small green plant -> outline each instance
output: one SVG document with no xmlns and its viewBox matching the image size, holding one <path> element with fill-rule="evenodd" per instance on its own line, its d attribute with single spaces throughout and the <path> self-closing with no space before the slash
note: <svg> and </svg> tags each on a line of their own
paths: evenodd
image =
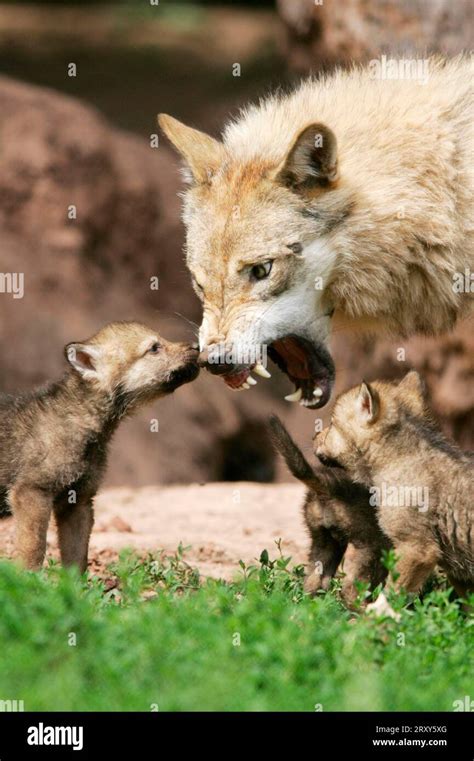
<svg viewBox="0 0 474 761">
<path fill-rule="evenodd" d="M 269 594 L 276 589 L 280 589 L 288 594 L 290 598 L 293 602 L 299 602 L 303 595 L 304 565 L 296 565 L 290 568 L 291 560 L 291 556 L 284 556 L 282 549 L 282 539 L 274 540 L 279 554 L 274 560 L 270 559 L 268 551 L 265 548 L 261 553 L 259 559 L 259 565 L 252 564 L 247 566 L 241 559 L 239 563 L 245 581 L 258 577 L 259 583 L 265 594 Z"/>
<path fill-rule="evenodd" d="M 117 586 L 109 592 L 111 599 L 119 600 L 122 605 L 132 603 L 142 598 L 146 592 L 155 591 L 167 592 L 177 594 L 190 590 L 198 590 L 200 586 L 200 576 L 198 570 L 189 565 L 183 558 L 187 548 L 180 543 L 175 553 L 168 555 L 162 550 L 142 556 L 138 555 L 130 550 L 123 550 L 120 554 L 118 562 L 111 564 L 110 569 L 117 580 Z"/>
</svg>

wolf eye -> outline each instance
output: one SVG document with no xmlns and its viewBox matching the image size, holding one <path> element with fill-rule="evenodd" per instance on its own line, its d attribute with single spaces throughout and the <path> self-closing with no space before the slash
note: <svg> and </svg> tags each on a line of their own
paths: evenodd
<svg viewBox="0 0 474 761">
<path fill-rule="evenodd" d="M 251 266 L 251 276 L 256 280 L 261 280 L 266 278 L 270 274 L 272 267 L 273 262 L 271 260 Z"/>
<path fill-rule="evenodd" d="M 157 342 L 155 342 L 147 351 L 147 353 L 153 354 L 157 354 L 158 353 L 160 348 L 161 348 L 159 343 Z"/>
</svg>

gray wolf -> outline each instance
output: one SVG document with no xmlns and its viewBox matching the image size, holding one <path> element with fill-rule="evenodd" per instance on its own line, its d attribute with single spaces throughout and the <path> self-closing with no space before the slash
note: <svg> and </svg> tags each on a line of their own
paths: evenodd
<svg viewBox="0 0 474 761">
<path fill-rule="evenodd" d="M 89 340 L 67 345 L 64 351 L 70 366 L 61 379 L 37 390 L 16 396 L 0 395 L 0 495 L 14 514 L 16 531 L 15 554 L 27 569 L 38 569 L 45 557 L 47 529 L 52 512 L 56 518 L 62 564 L 77 565 L 81 571 L 86 570 L 89 540 L 93 522 L 93 501 L 106 466 L 108 443 L 121 420 L 142 405 L 172 392 L 182 384 L 192 381 L 198 374 L 197 351 L 184 344 L 170 343 L 153 330 L 134 322 L 116 322 L 107 325 Z"/>
<path fill-rule="evenodd" d="M 210 354 L 209 370 L 222 376 L 231 388 L 249 388 L 255 381 L 250 372 L 265 376 L 267 354 L 290 379 L 293 391 L 286 398 L 310 408 L 321 408 L 330 398 L 335 371 L 327 345 L 332 326 L 406 337 L 415 333 L 436 334 L 450 330 L 457 320 L 473 312 L 474 288 L 462 286 L 474 270 L 473 219 L 473 109 L 471 60 L 462 56 L 452 60 L 427 59 L 423 81 L 405 76 L 385 78 L 368 66 L 307 80 L 288 94 L 279 92 L 245 109 L 225 126 L 221 141 L 161 114 L 160 125 L 182 157 L 189 186 L 184 195 L 184 221 L 187 229 L 186 256 L 195 290 L 204 305 L 199 344 Z"/>
</svg>

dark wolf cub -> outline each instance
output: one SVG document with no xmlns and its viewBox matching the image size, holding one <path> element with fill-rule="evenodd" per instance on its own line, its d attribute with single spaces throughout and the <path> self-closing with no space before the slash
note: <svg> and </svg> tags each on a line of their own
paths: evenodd
<svg viewBox="0 0 474 761">
<path fill-rule="evenodd" d="M 89 539 L 93 523 L 93 500 L 105 468 L 109 441 L 121 420 L 140 406 L 169 393 L 198 376 L 197 351 L 186 345 L 166 341 L 153 330 L 134 322 L 110 323 L 87 341 L 67 345 L 65 351 L 70 368 L 60 380 L 33 392 L 16 396 L 0 395 L 0 500 L 13 511 L 16 525 L 15 553 L 25 567 L 35 570 L 42 565 L 45 556 L 47 528 L 52 511 L 56 517 L 61 558 L 64 565 L 76 564 L 83 572 L 87 565 Z"/>
<path fill-rule="evenodd" d="M 342 596 L 347 605 L 352 607 L 357 597 L 356 580 L 368 583 L 372 588 L 385 580 L 386 572 L 381 561 L 383 550 L 387 550 L 391 545 L 378 526 L 373 509 L 369 503 L 369 493 L 366 487 L 351 481 L 342 470 L 322 466 L 312 468 L 279 419 L 272 416 L 270 423 L 272 438 L 275 446 L 285 460 L 292 474 L 308 487 L 303 507 L 304 517 L 311 539 L 308 573 L 305 580 L 305 590 L 313 595 L 320 589 L 327 589 L 344 557 L 344 577 L 342 583 Z"/>
</svg>

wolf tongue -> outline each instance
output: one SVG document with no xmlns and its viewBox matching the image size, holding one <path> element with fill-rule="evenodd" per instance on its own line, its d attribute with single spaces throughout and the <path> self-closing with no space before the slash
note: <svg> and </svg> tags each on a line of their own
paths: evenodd
<svg viewBox="0 0 474 761">
<path fill-rule="evenodd" d="M 247 379 L 249 375 L 249 369 L 245 369 L 237 373 L 224 376 L 224 380 L 227 385 L 232 389 L 239 388 Z"/>
</svg>

